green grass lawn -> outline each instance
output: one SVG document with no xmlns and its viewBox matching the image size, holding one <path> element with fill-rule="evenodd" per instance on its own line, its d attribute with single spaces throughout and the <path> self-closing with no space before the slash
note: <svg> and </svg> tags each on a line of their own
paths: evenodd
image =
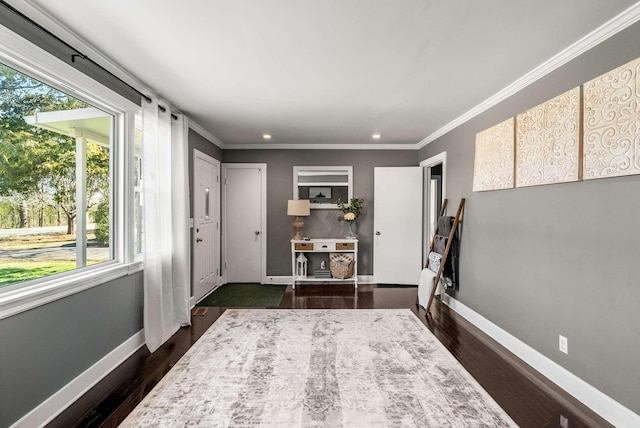
<svg viewBox="0 0 640 428">
<path fill-rule="evenodd" d="M 75 269 L 76 265 L 75 261 L 54 260 L 48 261 L 11 260 L 10 260 L 0 260 L 0 287 L 14 283 Z"/>
</svg>

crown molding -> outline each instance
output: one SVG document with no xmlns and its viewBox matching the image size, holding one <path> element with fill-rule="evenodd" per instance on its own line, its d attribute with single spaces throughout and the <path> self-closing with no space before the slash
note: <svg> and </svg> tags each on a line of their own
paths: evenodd
<svg viewBox="0 0 640 428">
<path fill-rule="evenodd" d="M 613 18 L 492 96 L 434 132 L 415 144 L 349 144 L 345 145 L 327 144 L 226 144 L 196 123 L 190 121 L 190 127 L 222 149 L 297 149 L 374 150 L 418 150 L 471 119 L 511 96 L 575 58 L 586 51 L 640 20 L 640 1 Z M 5 0 L 11 5 L 89 57 L 98 64 L 140 92 L 159 97 L 158 93 L 100 51 L 95 48 L 84 39 L 30 0 Z M 171 110 L 179 110 L 170 105 Z"/>
<path fill-rule="evenodd" d="M 415 144 L 282 144 L 275 143 L 255 144 L 251 144 L 225 144 L 225 149 L 249 149 L 253 150 L 262 149 L 269 149 L 284 150 L 288 149 L 305 150 L 415 150 L 417 149 Z"/>
<path fill-rule="evenodd" d="M 227 149 L 231 147 L 224 143 L 210 132 L 194 121 L 189 118 L 189 127 L 196 132 L 202 136 L 221 149 Z"/>
<path fill-rule="evenodd" d="M 614 35 L 640 20 L 640 1 L 633 5 L 576 42 L 571 45 L 506 87 L 500 91 L 431 134 L 416 144 L 416 149 L 420 149 L 440 137 L 511 96 L 592 48 Z"/>
</svg>

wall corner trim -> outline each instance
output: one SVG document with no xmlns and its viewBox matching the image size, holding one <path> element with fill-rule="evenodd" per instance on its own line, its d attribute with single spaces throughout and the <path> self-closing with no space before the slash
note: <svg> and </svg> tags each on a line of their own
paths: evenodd
<svg viewBox="0 0 640 428">
<path fill-rule="evenodd" d="M 50 422 L 83 395 L 91 388 L 145 344 L 144 335 L 144 330 L 140 330 L 116 348 L 102 358 L 54 394 L 13 424 L 10 428 L 22 428 L 43 426 Z"/>
<path fill-rule="evenodd" d="M 640 426 L 640 416 L 589 384 L 572 373 L 495 324 L 459 301 L 448 295 L 443 296 L 443 302 L 461 316 L 481 330 L 533 368 L 570 394 L 603 418 L 615 426 L 624 427 Z"/>
<path fill-rule="evenodd" d="M 416 148 L 420 149 L 459 126 L 513 95 L 538 80 L 595 46 L 640 20 L 640 2 L 637 2 L 616 16 L 535 68 L 492 96 L 426 137 L 416 144 Z"/>
</svg>

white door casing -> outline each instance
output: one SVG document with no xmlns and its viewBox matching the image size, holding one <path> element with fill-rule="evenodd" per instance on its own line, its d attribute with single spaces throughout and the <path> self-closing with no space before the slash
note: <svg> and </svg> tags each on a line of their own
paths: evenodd
<svg viewBox="0 0 640 428">
<path fill-rule="evenodd" d="M 244 282 L 257 283 L 265 282 L 266 276 L 266 164 L 223 164 L 223 171 L 224 181 L 223 185 L 224 215 L 223 220 L 224 250 L 224 272 L 225 282 L 230 283 Z"/>
<path fill-rule="evenodd" d="M 374 282 L 384 284 L 418 284 L 419 278 L 423 263 L 422 258 L 422 167 L 375 167 L 374 172 Z"/>
<path fill-rule="evenodd" d="M 220 162 L 201 152 L 194 150 L 193 174 L 194 192 L 193 190 L 194 206 L 193 248 L 194 259 L 193 273 L 193 297 L 196 302 L 208 294 L 219 283 L 220 269 L 220 193 L 219 176 Z"/>
<path fill-rule="evenodd" d="M 425 179 L 423 193 L 424 191 L 423 234 L 423 258 L 426 262 L 429 250 L 430 241 L 435 232 L 435 223 L 439 214 L 437 208 L 433 207 L 433 200 L 435 196 L 442 202 L 446 197 L 446 174 L 447 168 L 446 155 L 446 151 L 420 162 L 420 167 L 423 167 Z M 442 172 L 439 184 L 441 191 L 440 195 L 434 195 L 431 187 L 433 183 L 431 175 L 431 168 L 438 165 L 442 165 Z M 430 218 L 433 214 L 437 215 L 435 221 Z"/>
</svg>

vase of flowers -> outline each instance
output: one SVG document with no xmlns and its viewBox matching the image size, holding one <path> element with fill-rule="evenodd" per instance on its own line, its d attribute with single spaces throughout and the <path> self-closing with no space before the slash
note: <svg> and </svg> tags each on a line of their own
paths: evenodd
<svg viewBox="0 0 640 428">
<path fill-rule="evenodd" d="M 354 229 L 355 223 L 362 213 L 362 207 L 365 199 L 359 198 L 351 198 L 349 205 L 345 205 L 339 198 L 337 201 L 338 208 L 342 210 L 343 215 L 338 218 L 338 221 L 343 221 L 347 223 L 349 229 L 346 238 L 351 239 L 356 239 L 357 237 L 353 229 Z"/>
</svg>

